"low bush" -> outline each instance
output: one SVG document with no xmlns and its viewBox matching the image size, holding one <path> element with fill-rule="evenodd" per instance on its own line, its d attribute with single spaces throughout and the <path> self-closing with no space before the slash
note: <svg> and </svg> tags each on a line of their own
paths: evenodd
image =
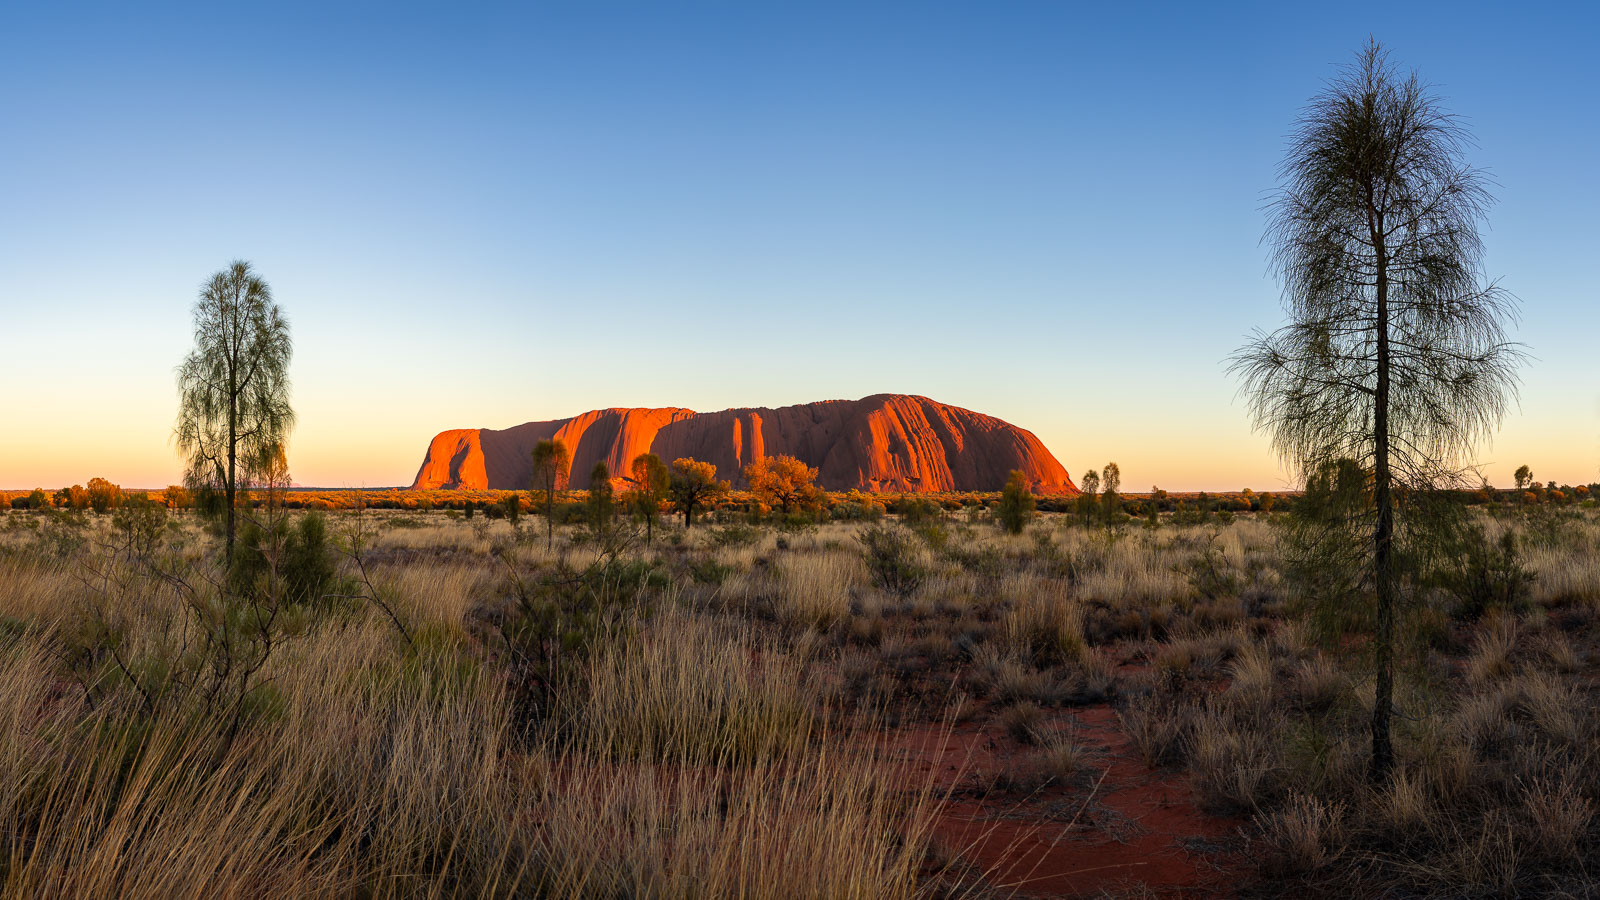
<svg viewBox="0 0 1600 900">
<path fill-rule="evenodd" d="M 917 591 L 927 577 L 928 571 L 919 558 L 914 545 L 907 532 L 893 527 L 873 526 L 861 531 L 858 538 L 866 554 L 869 571 L 874 582 L 887 593 L 900 597 L 908 597 Z"/>
</svg>

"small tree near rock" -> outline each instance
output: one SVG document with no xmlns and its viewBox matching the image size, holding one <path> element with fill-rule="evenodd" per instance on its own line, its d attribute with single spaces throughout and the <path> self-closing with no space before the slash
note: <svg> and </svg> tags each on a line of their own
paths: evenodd
<svg viewBox="0 0 1600 900">
<path fill-rule="evenodd" d="M 539 442 L 532 452 L 533 474 L 533 489 L 544 491 L 545 503 L 545 516 L 547 524 L 547 549 L 553 546 L 553 512 L 557 491 L 565 487 L 571 469 L 571 454 L 562 440 L 545 440 Z"/>
<path fill-rule="evenodd" d="M 586 506 L 586 516 L 589 525 L 596 536 L 605 537 L 611 533 L 615 513 L 613 491 L 609 469 L 604 461 L 598 461 L 590 473 Z"/>
<path fill-rule="evenodd" d="M 1035 513 L 1036 501 L 1028 486 L 1025 473 L 1013 469 L 1003 490 L 997 514 L 997 519 L 1006 532 L 1019 535 Z"/>
<path fill-rule="evenodd" d="M 629 480 L 633 486 L 629 501 L 636 516 L 642 518 L 646 527 L 646 543 L 648 547 L 653 541 L 653 529 L 662 501 L 666 498 L 670 484 L 670 473 L 665 463 L 656 454 L 644 453 L 634 458 L 630 466 L 631 476 Z"/>
<path fill-rule="evenodd" d="M 686 529 L 691 527 L 695 510 L 713 497 L 726 492 L 729 488 L 728 482 L 716 480 L 716 467 L 713 463 L 697 461 L 691 458 L 679 458 L 672 463 L 669 482 L 669 495 L 675 510 L 683 514 Z"/>
<path fill-rule="evenodd" d="M 808 509 L 817 507 L 824 493 L 814 482 L 819 471 L 788 454 L 759 458 L 745 467 L 743 474 L 750 489 L 765 504 L 777 507 L 785 516 L 794 508 Z"/>
</svg>

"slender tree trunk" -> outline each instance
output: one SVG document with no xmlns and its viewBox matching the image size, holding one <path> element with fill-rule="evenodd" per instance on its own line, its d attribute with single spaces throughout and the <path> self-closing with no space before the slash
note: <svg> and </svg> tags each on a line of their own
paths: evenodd
<svg viewBox="0 0 1600 900">
<path fill-rule="evenodd" d="M 235 542 L 235 511 L 237 478 L 236 474 L 237 436 L 237 420 L 238 400 L 235 386 L 236 356 L 230 361 L 229 382 L 229 415 L 227 461 L 227 471 L 225 484 L 226 510 L 225 543 L 225 560 L 231 566 Z"/>
<path fill-rule="evenodd" d="M 1376 263 L 1376 290 L 1377 312 L 1376 330 L 1377 376 L 1374 400 L 1374 501 L 1376 508 L 1376 525 L 1374 533 L 1374 569 L 1377 598 L 1375 699 L 1371 723 L 1372 751 L 1370 774 L 1374 781 L 1386 778 L 1394 765 L 1394 754 L 1390 730 L 1392 711 L 1395 613 L 1397 589 L 1393 567 L 1393 541 L 1395 529 L 1395 511 L 1389 453 L 1390 449 L 1389 418 L 1390 362 L 1387 258 L 1380 219 L 1373 218 L 1372 232 Z"/>
<path fill-rule="evenodd" d="M 546 509 L 547 531 L 547 553 L 553 551 L 553 514 L 554 494 L 553 479 L 547 482 L 547 489 L 546 493 L 547 497 Z"/>
</svg>

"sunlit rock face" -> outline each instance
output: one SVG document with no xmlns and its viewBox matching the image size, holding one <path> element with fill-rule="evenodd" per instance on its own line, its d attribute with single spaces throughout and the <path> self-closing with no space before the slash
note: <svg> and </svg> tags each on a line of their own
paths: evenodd
<svg viewBox="0 0 1600 900">
<path fill-rule="evenodd" d="M 442 432 L 431 441 L 412 489 L 527 489 L 532 476 L 531 451 L 540 440 L 560 438 L 572 452 L 573 484 L 581 486 L 597 461 L 604 461 L 615 476 L 625 475 L 633 457 L 651 451 L 666 461 L 687 457 L 716 464 L 719 475 L 740 487 L 743 466 L 764 455 L 792 455 L 819 470 L 818 482 L 826 489 L 898 492 L 993 491 L 1001 489 L 1012 469 L 1022 471 L 1036 494 L 1077 494 L 1066 470 L 1031 432 L 995 418 L 916 395 L 879 394 L 855 401 L 833 400 L 779 408 L 746 408 L 704 413 L 678 408 L 616 408 L 591 411 L 573 418 L 524 424 L 507 429 L 459 429 Z"/>
</svg>

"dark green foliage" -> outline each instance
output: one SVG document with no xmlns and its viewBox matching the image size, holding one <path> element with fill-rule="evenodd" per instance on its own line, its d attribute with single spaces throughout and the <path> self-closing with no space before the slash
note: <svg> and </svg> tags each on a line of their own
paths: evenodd
<svg viewBox="0 0 1600 900">
<path fill-rule="evenodd" d="M 1101 471 L 1102 489 L 1100 516 L 1103 523 L 1109 526 L 1119 522 L 1123 517 L 1123 508 L 1120 493 L 1120 467 L 1114 462 L 1108 462 Z"/>
<path fill-rule="evenodd" d="M 931 519 L 912 526 L 912 531 L 925 541 L 931 549 L 937 552 L 942 552 L 948 547 L 950 534 L 945 522 L 941 519 Z"/>
<path fill-rule="evenodd" d="M 1457 601 L 1453 613 L 1456 618 L 1473 621 L 1492 610 L 1524 612 L 1532 606 L 1531 587 L 1535 576 L 1523 565 L 1516 533 L 1505 530 L 1497 541 L 1491 541 L 1480 523 L 1467 523 L 1452 535 L 1442 557 L 1440 568 L 1434 574 L 1434 583 L 1449 593 Z"/>
<path fill-rule="evenodd" d="M 513 698 L 527 732 L 549 717 L 562 690 L 582 678 L 583 664 L 600 638 L 614 637 L 626 613 L 648 613 L 650 596 L 667 582 L 649 561 L 623 559 L 609 552 L 583 570 L 574 570 L 564 562 L 526 577 L 508 562 L 507 588 L 512 600 L 510 607 L 483 617 L 499 633 L 513 686 Z"/>
<path fill-rule="evenodd" d="M 1015 470 L 1011 472 L 1003 491 L 997 513 L 997 520 L 1005 531 L 1012 534 L 1020 534 L 1035 512 L 1035 499 L 1027 485 L 1026 477 L 1023 472 Z"/>
<path fill-rule="evenodd" d="M 117 508 L 113 516 L 113 527 L 122 535 L 126 545 L 132 552 L 145 557 L 156 549 L 167 519 L 166 507 L 155 503 L 142 494 L 134 496 Z"/>
<path fill-rule="evenodd" d="M 233 592 L 271 596 L 275 591 L 282 600 L 291 603 L 311 603 L 320 601 L 335 591 L 337 580 L 333 549 L 328 538 L 325 518 L 318 512 L 303 514 L 294 524 L 286 517 L 280 517 L 265 527 L 259 521 L 249 520 L 240 531 L 234 559 L 228 574 L 228 585 Z"/>
<path fill-rule="evenodd" d="M 520 493 L 514 491 L 504 496 L 501 501 L 505 516 L 514 527 L 518 524 L 522 513 Z"/>
<path fill-rule="evenodd" d="M 918 560 L 914 544 L 908 532 L 896 528 L 873 526 L 862 531 L 858 538 L 865 551 L 869 569 L 876 584 L 888 593 L 903 597 L 909 596 L 918 589 L 929 573 Z"/>
<path fill-rule="evenodd" d="M 284 575 L 290 598 L 304 603 L 319 600 L 330 590 L 335 581 L 336 571 L 332 548 L 328 539 L 326 518 L 319 513 L 313 512 L 301 516 L 285 548 L 284 561 Z"/>
<path fill-rule="evenodd" d="M 217 524 L 221 523 L 227 512 L 228 505 L 226 495 L 222 492 L 207 485 L 200 485 L 192 490 L 193 502 L 193 509 L 201 515 L 203 519 L 210 523 Z"/>
<path fill-rule="evenodd" d="M 941 520 L 944 516 L 944 511 L 941 505 L 931 499 L 918 497 L 914 497 L 898 502 L 897 507 L 903 522 L 907 525 L 914 528 L 928 522 Z"/>
<path fill-rule="evenodd" d="M 563 525 L 582 524 L 586 522 L 589 510 L 585 503 L 577 501 L 566 501 L 555 505 L 549 509 L 548 518 L 556 525 Z"/>
<path fill-rule="evenodd" d="M 1293 514 L 1283 520 L 1284 575 L 1303 611 L 1307 613 L 1314 635 L 1328 645 L 1335 645 L 1348 633 L 1370 633 L 1372 619 L 1370 585 L 1370 551 L 1361 537 L 1370 532 L 1373 513 L 1368 474 L 1351 459 L 1323 463 L 1307 480 L 1305 491 Z"/>
<path fill-rule="evenodd" d="M 712 530 L 710 534 L 713 543 L 720 547 L 734 547 L 743 546 L 755 543 L 761 536 L 761 531 L 757 528 L 747 524 L 731 523 Z"/>
<path fill-rule="evenodd" d="M 1275 451 L 1309 480 L 1325 464 L 1347 458 L 1372 475 L 1370 528 L 1343 532 L 1354 550 L 1367 551 L 1373 612 L 1371 632 L 1375 666 L 1371 775 L 1385 777 L 1396 762 L 1390 730 L 1394 687 L 1393 658 L 1400 621 L 1408 523 L 1402 495 L 1430 491 L 1459 477 L 1476 441 L 1497 429 L 1514 388 L 1520 349 L 1506 340 L 1502 324 L 1514 317 L 1515 299 L 1483 274 L 1479 228 L 1490 199 L 1480 172 L 1465 163 L 1462 150 L 1472 142 L 1457 117 L 1445 111 L 1416 74 L 1397 71 L 1374 40 L 1351 67 L 1312 101 L 1293 133 L 1268 234 L 1290 322 L 1270 334 L 1259 333 L 1234 358 L 1258 427 L 1270 433 Z"/>
<path fill-rule="evenodd" d="M 57 509 L 47 513 L 33 534 L 35 552 L 59 560 L 74 559 L 88 543 L 88 521 L 82 510 L 72 509 Z"/>
<path fill-rule="evenodd" d="M 202 289 L 194 310 L 194 348 L 179 369 L 180 408 L 176 432 L 178 446 L 187 458 L 185 482 L 192 489 L 222 494 L 221 514 L 225 541 L 225 560 L 231 562 L 236 538 L 236 500 L 248 479 L 252 461 L 267 458 L 273 449 L 282 447 L 296 418 L 289 402 L 288 367 L 293 352 L 288 323 L 273 299 L 270 288 L 245 261 L 236 261 L 214 275 Z"/>
<path fill-rule="evenodd" d="M 1101 494 L 1100 515 L 1102 522 L 1108 525 L 1119 523 L 1124 517 L 1123 504 L 1120 494 L 1108 491 Z"/>
<path fill-rule="evenodd" d="M 876 504 L 847 501 L 832 507 L 830 511 L 831 518 L 837 521 L 879 521 L 883 516 L 884 512 L 882 508 Z"/>
<path fill-rule="evenodd" d="M 547 548 L 553 547 L 554 510 L 558 493 L 566 488 L 570 472 L 571 456 L 569 449 L 562 440 L 545 440 L 539 442 L 532 452 L 533 477 L 530 487 L 534 490 L 543 490 L 547 525 Z"/>
<path fill-rule="evenodd" d="M 818 511 L 810 511 L 798 510 L 786 514 L 780 513 L 773 516 L 773 522 L 779 531 L 790 535 L 814 531 L 820 517 Z"/>
<path fill-rule="evenodd" d="M 603 461 L 599 461 L 591 471 L 586 502 L 586 518 L 588 526 L 595 535 L 603 537 L 611 533 L 615 517 L 615 508 L 613 490 L 609 469 Z"/>
<path fill-rule="evenodd" d="M 690 577 L 696 582 L 719 585 L 729 576 L 738 571 L 735 566 L 720 563 L 712 557 L 703 559 L 698 559 L 691 562 L 689 568 Z"/>
<path fill-rule="evenodd" d="M 1228 564 L 1221 551 L 1215 544 L 1215 535 L 1211 535 L 1204 550 L 1197 556 L 1186 574 L 1197 595 L 1208 600 L 1230 599 L 1238 596 L 1240 586 L 1240 577 Z"/>
<path fill-rule="evenodd" d="M 1101 482 L 1099 473 L 1094 470 L 1088 470 L 1081 476 L 1080 493 L 1074 502 L 1077 519 L 1082 526 L 1089 527 L 1095 522 L 1100 510 L 1098 496 Z"/>
</svg>

